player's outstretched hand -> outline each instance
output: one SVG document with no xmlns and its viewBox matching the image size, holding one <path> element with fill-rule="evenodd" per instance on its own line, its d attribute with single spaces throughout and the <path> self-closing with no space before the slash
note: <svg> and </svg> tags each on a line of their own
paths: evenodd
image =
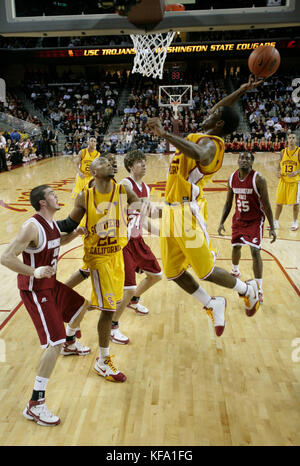
<svg viewBox="0 0 300 466">
<path fill-rule="evenodd" d="M 86 227 L 82 226 L 78 226 L 74 231 L 75 234 L 79 236 L 80 235 L 84 235 L 84 237 L 87 237 L 88 233 L 88 231 Z"/>
<path fill-rule="evenodd" d="M 270 229 L 269 232 L 269 236 L 271 239 L 271 243 L 275 242 L 277 237 L 276 233 L 274 229 Z"/>
<path fill-rule="evenodd" d="M 155 118 L 149 118 L 147 121 L 146 126 L 149 128 L 151 132 L 160 137 L 163 137 L 165 133 L 160 120 L 158 117 L 153 117 Z"/>
<path fill-rule="evenodd" d="M 245 92 L 255 88 L 262 84 L 265 80 L 266 79 L 262 79 L 258 78 L 252 74 L 249 77 L 248 82 L 240 86 L 241 90 L 245 91 Z"/>
<path fill-rule="evenodd" d="M 144 217 L 147 216 L 151 215 L 152 205 L 151 207 L 151 202 L 146 198 L 142 198 L 141 201 L 142 202 L 140 210 L 140 215 Z"/>
<path fill-rule="evenodd" d="M 225 229 L 224 224 L 221 223 L 218 228 L 218 234 L 219 236 L 223 236 L 222 231 L 225 233 Z"/>
</svg>

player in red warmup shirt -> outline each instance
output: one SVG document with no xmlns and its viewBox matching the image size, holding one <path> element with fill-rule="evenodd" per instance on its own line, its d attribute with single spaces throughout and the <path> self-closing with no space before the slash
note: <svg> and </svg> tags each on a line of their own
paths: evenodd
<svg viewBox="0 0 300 466">
<path fill-rule="evenodd" d="M 76 339 L 76 333 L 79 329 L 79 325 L 88 307 L 88 302 L 80 295 L 56 279 L 56 271 L 59 254 L 60 244 L 68 242 L 77 235 L 72 234 L 65 237 L 61 236 L 61 232 L 53 217 L 56 211 L 60 209 L 56 194 L 48 185 L 42 185 L 33 189 L 30 193 L 30 201 L 37 213 L 24 223 L 15 239 L 11 243 L 1 257 L 1 263 L 18 274 L 18 287 L 20 291 L 20 295 L 37 331 L 41 345 L 45 350 L 40 360 L 31 399 L 23 412 L 25 418 L 33 421 L 42 426 L 52 426 L 60 424 L 60 419 L 49 411 L 45 403 L 45 393 L 46 387 L 59 355 L 85 355 L 90 353 L 90 349 L 81 345 Z M 23 263 L 18 257 L 22 253 Z M 64 322 L 68 323 L 65 330 Z"/>
<path fill-rule="evenodd" d="M 119 329 L 119 320 L 126 306 L 133 309 L 140 315 L 145 315 L 149 313 L 148 309 L 140 303 L 140 296 L 146 291 L 161 280 L 162 276 L 162 271 L 156 258 L 149 246 L 145 242 L 142 236 L 143 224 L 143 219 L 138 211 L 130 210 L 128 216 L 128 236 L 129 240 L 123 251 L 125 270 L 125 279 L 123 299 L 121 303 L 118 303 L 118 307 L 113 319 L 113 325 L 111 333 L 111 340 L 116 343 L 125 344 L 129 343 L 129 338 L 122 334 Z M 139 198 L 150 198 L 150 188 L 142 181 L 146 171 L 146 155 L 140 150 L 132 150 L 126 154 L 124 161 L 124 165 L 130 176 L 121 180 L 120 184 L 124 184 L 134 191 Z M 145 228 L 149 231 L 159 236 L 159 231 L 156 231 L 155 227 L 148 218 Z M 143 273 L 147 276 L 136 286 L 136 273 Z"/>
<path fill-rule="evenodd" d="M 260 303 L 264 302 L 263 301 L 262 278 L 263 266 L 260 254 L 265 216 L 267 216 L 270 226 L 269 236 L 272 237 L 271 243 L 276 240 L 276 234 L 274 229 L 273 216 L 268 194 L 267 185 L 266 181 L 259 172 L 253 170 L 252 167 L 254 160 L 253 154 L 249 152 L 242 152 L 239 156 L 238 161 L 239 169 L 234 172 L 230 177 L 228 183 L 228 192 L 217 234 L 221 235 L 225 231 L 224 224 L 230 212 L 234 196 L 235 196 L 235 213 L 232 220 L 232 270 L 231 274 L 236 277 L 240 277 L 239 264 L 241 256 L 241 247 L 245 245 L 250 246 L 253 263 L 253 268 L 254 276 L 258 286 Z"/>
</svg>

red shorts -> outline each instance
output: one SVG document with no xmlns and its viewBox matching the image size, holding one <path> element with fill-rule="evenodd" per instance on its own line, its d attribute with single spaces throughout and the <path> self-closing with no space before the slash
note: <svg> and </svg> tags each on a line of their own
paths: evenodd
<svg viewBox="0 0 300 466">
<path fill-rule="evenodd" d="M 232 238 L 231 242 L 233 246 L 236 245 L 248 245 L 256 248 L 261 249 L 261 245 L 263 236 L 264 218 L 263 216 L 262 218 L 256 221 L 250 222 L 234 222 L 232 225 Z"/>
<path fill-rule="evenodd" d="M 135 274 L 144 272 L 155 275 L 162 275 L 161 269 L 156 258 L 148 245 L 144 241 L 142 237 L 136 238 L 131 238 L 126 246 L 123 250 L 124 263 L 125 267 L 125 282 L 124 289 L 136 288 L 136 279 Z"/>
<path fill-rule="evenodd" d="M 54 288 L 34 291 L 20 290 L 20 295 L 27 310 L 34 324 L 41 342 L 42 349 L 50 345 L 53 346 L 65 342 L 66 336 L 64 322 L 71 323 L 78 316 L 85 301 L 85 299 L 75 291 L 57 280 Z"/>
</svg>

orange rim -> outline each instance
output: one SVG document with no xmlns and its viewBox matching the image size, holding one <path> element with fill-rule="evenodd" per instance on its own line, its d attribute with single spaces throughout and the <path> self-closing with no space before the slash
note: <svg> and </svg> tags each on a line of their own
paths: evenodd
<svg viewBox="0 0 300 466">
<path fill-rule="evenodd" d="M 166 11 L 185 11 L 185 6 L 182 4 L 168 4 L 170 5 L 166 5 L 165 10 Z"/>
</svg>

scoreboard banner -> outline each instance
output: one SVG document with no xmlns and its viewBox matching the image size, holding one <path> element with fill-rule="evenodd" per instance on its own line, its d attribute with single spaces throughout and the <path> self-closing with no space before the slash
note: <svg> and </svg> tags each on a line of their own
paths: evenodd
<svg viewBox="0 0 300 466">
<path fill-rule="evenodd" d="M 244 52 L 251 51 L 260 46 L 269 45 L 281 49 L 291 49 L 300 48 L 300 40 L 282 40 L 280 41 L 244 41 L 218 42 L 200 43 L 173 45 L 169 46 L 167 51 L 168 55 L 185 54 L 204 54 L 208 53 L 212 54 L 217 53 Z M 134 48 L 129 46 L 119 46 L 109 47 L 105 47 L 91 48 L 90 47 L 80 48 L 48 49 L 41 49 L 37 50 L 31 49 L 34 57 L 39 58 L 65 58 L 94 57 L 130 56 L 136 53 Z"/>
</svg>

